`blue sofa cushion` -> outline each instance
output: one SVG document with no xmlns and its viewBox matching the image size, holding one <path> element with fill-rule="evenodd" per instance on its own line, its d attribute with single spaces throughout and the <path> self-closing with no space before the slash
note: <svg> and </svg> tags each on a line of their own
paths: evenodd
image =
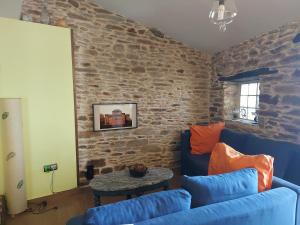
<svg viewBox="0 0 300 225">
<path fill-rule="evenodd" d="M 288 165 L 286 169 L 286 171 L 283 177 L 282 178 L 297 185 L 300 185 L 300 174 L 299 170 L 300 154 L 300 149 L 298 148 L 297 150 L 293 151 L 291 151 L 291 159 L 288 163 Z"/>
<path fill-rule="evenodd" d="M 296 145 L 290 143 L 273 140 L 259 137 L 255 135 L 249 134 L 248 135 L 247 140 L 245 144 L 245 153 L 250 155 L 265 154 L 270 155 L 274 157 L 274 175 L 278 177 L 283 178 L 285 175 L 288 166 L 291 161 L 290 162 L 292 152 L 290 150 L 296 146 Z"/>
<path fill-rule="evenodd" d="M 203 154 L 201 155 L 191 154 L 191 150 L 190 139 L 191 135 L 190 130 L 187 130 L 181 133 L 181 174 L 183 175 L 196 176 L 203 175 L 207 175 L 208 173 L 208 165 L 210 158 L 210 154 Z"/>
<path fill-rule="evenodd" d="M 186 160 L 188 160 L 189 164 L 189 170 L 184 174 L 182 175 L 195 176 L 204 176 L 208 175 L 208 167 L 211 154 L 205 154 L 199 155 L 188 153 L 186 156 Z"/>
<path fill-rule="evenodd" d="M 109 225 L 130 224 L 173 213 L 181 211 L 190 209 L 191 201 L 191 195 L 186 191 L 182 189 L 177 189 L 179 190 L 164 191 L 156 193 L 143 196 L 138 198 L 107 205 L 89 209 L 86 213 L 85 218 L 85 225 Z"/>
<path fill-rule="evenodd" d="M 192 208 L 198 207 L 206 205 L 238 198 L 258 193 L 258 174 L 256 170 L 251 168 L 241 170 L 223 174 L 210 176 L 200 176 L 192 177 L 184 176 L 182 182 L 183 188 L 190 192 L 192 196 Z"/>
<path fill-rule="evenodd" d="M 244 148 L 247 137 L 247 134 L 245 133 L 237 132 L 229 129 L 225 129 L 221 132 L 220 141 L 221 142 L 222 142 L 243 153 L 244 152 Z"/>
<path fill-rule="evenodd" d="M 295 225 L 295 213 L 297 196 L 295 192 L 287 188 L 279 188 L 272 190 L 241 198 L 220 203 L 212 204 L 210 205 L 168 215 L 137 223 L 134 225 Z"/>
</svg>

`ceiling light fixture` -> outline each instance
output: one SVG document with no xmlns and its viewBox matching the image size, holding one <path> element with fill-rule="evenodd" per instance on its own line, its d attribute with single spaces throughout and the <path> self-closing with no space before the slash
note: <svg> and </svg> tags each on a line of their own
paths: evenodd
<svg viewBox="0 0 300 225">
<path fill-rule="evenodd" d="M 219 30 L 223 32 L 225 32 L 228 24 L 230 24 L 237 15 L 237 9 L 234 0 L 213 0 L 213 5 L 211 10 L 209 14 L 209 18 L 211 21 L 213 23 L 219 26 Z"/>
</svg>

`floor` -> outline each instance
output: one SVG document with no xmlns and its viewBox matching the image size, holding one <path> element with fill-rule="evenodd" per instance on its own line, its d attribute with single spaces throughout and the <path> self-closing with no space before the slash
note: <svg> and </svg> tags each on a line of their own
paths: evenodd
<svg viewBox="0 0 300 225">
<path fill-rule="evenodd" d="M 43 200 L 47 200 L 47 206 L 46 210 L 50 210 L 40 214 L 34 214 L 30 212 L 26 212 L 18 215 L 14 218 L 8 217 L 6 221 L 6 225 L 65 225 L 69 218 L 74 216 L 83 214 L 86 209 L 93 207 L 93 198 L 91 190 L 86 187 L 84 188 L 78 188 L 78 189 L 57 194 L 46 198 L 31 202 L 30 206 L 36 208 L 38 204 L 42 202 Z M 180 176 L 178 171 L 175 171 L 175 175 L 171 182 L 171 187 L 172 189 L 180 187 Z M 102 199 L 103 204 L 115 202 L 126 199 L 125 195 L 118 197 L 107 197 Z M 59 207 L 56 209 L 50 209 L 54 207 Z"/>
</svg>

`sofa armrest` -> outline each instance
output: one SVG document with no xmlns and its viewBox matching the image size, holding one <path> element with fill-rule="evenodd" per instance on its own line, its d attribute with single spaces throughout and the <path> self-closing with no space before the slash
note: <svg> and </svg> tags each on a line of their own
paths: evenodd
<svg viewBox="0 0 300 225">
<path fill-rule="evenodd" d="M 182 175 L 187 174 L 188 170 L 188 155 L 189 155 L 191 151 L 190 142 L 190 131 L 188 130 L 181 132 L 181 141 L 180 145 L 181 155 L 181 173 Z"/>
<path fill-rule="evenodd" d="M 280 178 L 279 178 L 275 176 L 274 175 L 273 180 L 272 189 L 283 187 L 289 188 L 290 189 L 297 193 L 297 197 L 296 214 L 296 225 L 300 225 L 300 186 L 297 185 Z"/>
<path fill-rule="evenodd" d="M 299 195 L 300 195 L 300 186 L 297 185 L 289 182 L 283 179 L 279 178 L 275 176 L 274 175 L 273 180 L 272 189 L 282 187 L 286 187 L 294 191 Z"/>
<path fill-rule="evenodd" d="M 191 152 L 190 139 L 191 135 L 189 130 L 186 130 L 182 132 L 181 135 L 181 152 L 185 154 L 187 154 Z"/>
</svg>

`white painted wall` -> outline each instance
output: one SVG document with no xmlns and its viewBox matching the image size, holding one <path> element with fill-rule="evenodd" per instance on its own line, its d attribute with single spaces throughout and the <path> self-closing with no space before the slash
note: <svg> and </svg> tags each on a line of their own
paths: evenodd
<svg viewBox="0 0 300 225">
<path fill-rule="evenodd" d="M 0 17 L 12 18 L 19 19 L 20 19 L 21 13 L 22 0 L 0 0 Z"/>
</svg>

